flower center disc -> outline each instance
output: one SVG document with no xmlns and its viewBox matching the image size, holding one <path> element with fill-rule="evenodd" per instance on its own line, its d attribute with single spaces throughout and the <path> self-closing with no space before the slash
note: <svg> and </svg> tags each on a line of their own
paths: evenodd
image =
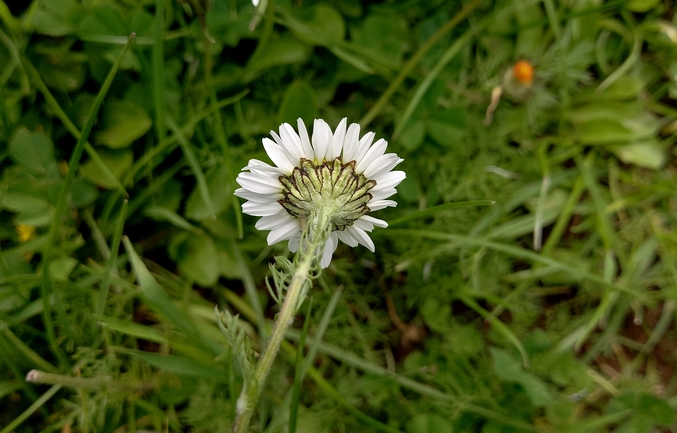
<svg viewBox="0 0 677 433">
<path fill-rule="evenodd" d="M 364 175 L 355 173 L 355 160 L 344 164 L 340 158 L 316 164 L 312 161 L 301 158 L 300 167 L 296 167 L 290 175 L 278 177 L 283 187 L 283 194 L 284 198 L 278 201 L 288 213 L 295 217 L 305 220 L 313 213 L 321 210 L 330 213 L 333 230 L 342 230 L 370 211 L 367 204 L 373 196 L 368 192 L 377 184 L 374 180 L 368 180 Z"/>
</svg>

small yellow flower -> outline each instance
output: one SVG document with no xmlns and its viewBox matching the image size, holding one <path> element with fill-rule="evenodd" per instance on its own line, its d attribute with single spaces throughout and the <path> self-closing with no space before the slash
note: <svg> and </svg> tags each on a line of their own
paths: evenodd
<svg viewBox="0 0 677 433">
<path fill-rule="evenodd" d="M 16 224 L 16 230 L 18 237 L 19 242 L 24 243 L 34 238 L 35 236 L 36 227 L 34 226 L 23 224 Z"/>
</svg>

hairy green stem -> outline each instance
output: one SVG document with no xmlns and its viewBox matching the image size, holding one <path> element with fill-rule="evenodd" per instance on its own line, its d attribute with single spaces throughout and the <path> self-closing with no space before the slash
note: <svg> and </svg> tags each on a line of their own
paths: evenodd
<svg viewBox="0 0 677 433">
<path fill-rule="evenodd" d="M 312 214 L 304 231 L 300 247 L 295 259 L 295 270 L 286 292 L 282 306 L 274 325 L 266 347 L 257 364 L 253 379 L 246 381 L 237 402 L 236 417 L 232 433 L 246 433 L 254 411 L 258 403 L 263 386 L 282 343 L 285 333 L 293 321 L 293 317 L 299 305 L 299 301 L 304 293 L 304 288 L 311 277 L 313 269 L 317 267 L 318 261 L 331 230 L 331 215 L 335 212 L 329 212 L 325 209 L 321 209 L 316 213 Z"/>
</svg>

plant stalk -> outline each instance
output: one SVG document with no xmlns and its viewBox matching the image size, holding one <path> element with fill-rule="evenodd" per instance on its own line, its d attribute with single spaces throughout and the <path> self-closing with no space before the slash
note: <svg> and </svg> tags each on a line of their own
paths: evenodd
<svg viewBox="0 0 677 433">
<path fill-rule="evenodd" d="M 279 350 L 285 334 L 292 322 L 306 283 L 311 277 L 311 271 L 316 267 L 318 259 L 318 250 L 320 257 L 329 234 L 331 226 L 330 212 L 320 210 L 317 215 L 311 216 L 308 226 L 304 231 L 308 234 L 306 243 L 303 236 L 295 261 L 295 270 L 288 288 L 281 308 L 266 347 L 258 361 L 254 375 L 251 381 L 246 381 L 237 402 L 236 409 L 236 417 L 232 433 L 247 433 L 252 416 L 257 405 L 266 379 Z"/>
</svg>

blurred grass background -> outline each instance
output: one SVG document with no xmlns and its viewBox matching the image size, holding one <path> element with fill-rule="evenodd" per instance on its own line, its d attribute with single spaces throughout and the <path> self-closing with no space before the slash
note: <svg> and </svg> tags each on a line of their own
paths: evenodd
<svg viewBox="0 0 677 433">
<path fill-rule="evenodd" d="M 214 306 L 240 315 L 240 323 L 258 351 L 276 312 L 264 284 L 271 256 L 289 254 L 284 244 L 269 247 L 233 194 L 235 176 L 251 157 L 267 160 L 260 139 L 284 122 L 322 117 L 334 128 L 343 116 L 391 142 L 389 149 L 403 157 L 407 177 L 395 198 L 400 205 L 375 214 L 392 225 L 373 234 L 377 253 L 340 246 L 329 269 L 318 279 L 268 380 L 252 431 L 449 433 L 454 432 L 675 432 L 677 399 L 677 147 L 677 30 L 674 3 L 661 0 L 288 1 L 262 0 L 257 9 L 246 0 L 0 0 L 0 432 L 220 432 L 229 430 L 241 384 L 240 369 L 216 323 Z M 456 206 L 466 200 L 495 202 L 494 206 Z M 23 380 L 32 369 L 40 370 L 38 383 Z M 123 52 L 132 31 L 136 35 L 129 51 Z"/>
</svg>

